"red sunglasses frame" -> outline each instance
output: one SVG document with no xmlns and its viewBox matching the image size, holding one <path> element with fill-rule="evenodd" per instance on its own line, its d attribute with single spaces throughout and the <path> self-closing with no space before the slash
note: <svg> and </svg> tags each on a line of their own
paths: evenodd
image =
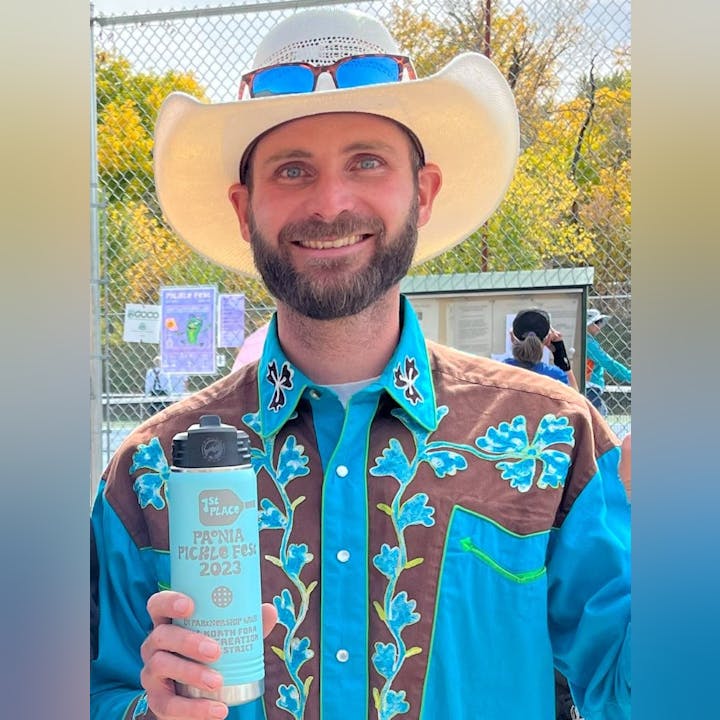
<svg viewBox="0 0 720 720">
<path fill-rule="evenodd" d="M 263 71 L 285 66 L 304 67 L 310 70 L 313 75 L 313 86 L 309 92 L 314 92 L 317 85 L 318 77 L 325 72 L 330 74 L 337 89 L 336 71 L 343 64 L 353 59 L 378 57 L 391 59 L 396 62 L 398 69 L 397 82 L 401 79 L 403 71 L 407 71 L 409 79 L 416 79 L 417 75 L 409 56 L 378 53 L 366 53 L 346 56 L 331 64 L 319 66 L 304 62 L 279 63 L 258 68 L 242 75 L 237 99 L 242 99 L 246 87 L 250 97 L 254 97 L 253 85 L 255 77 Z"/>
</svg>

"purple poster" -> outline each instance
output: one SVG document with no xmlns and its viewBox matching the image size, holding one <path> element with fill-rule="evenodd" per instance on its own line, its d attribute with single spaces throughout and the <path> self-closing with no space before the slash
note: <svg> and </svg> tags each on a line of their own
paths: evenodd
<svg viewBox="0 0 720 720">
<path fill-rule="evenodd" d="M 242 345 L 244 338 L 244 326 L 245 320 L 244 316 L 245 298 L 244 294 L 219 294 L 218 299 L 218 347 L 238 348 Z"/>
<path fill-rule="evenodd" d="M 185 287 L 160 287 L 161 323 L 160 352 L 162 370 L 171 373 L 200 374 L 216 374 L 215 313 L 217 290 L 215 286 L 187 286 Z"/>
</svg>

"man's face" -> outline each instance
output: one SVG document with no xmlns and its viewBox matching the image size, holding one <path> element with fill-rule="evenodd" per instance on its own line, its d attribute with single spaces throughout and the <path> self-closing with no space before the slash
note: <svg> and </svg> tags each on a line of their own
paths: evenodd
<svg viewBox="0 0 720 720">
<path fill-rule="evenodd" d="M 327 319 L 349 316 L 362 311 L 398 283 L 410 267 L 417 239 L 417 227 L 429 219 L 432 200 L 439 189 L 440 175 L 434 165 L 416 174 L 411 161 L 410 139 L 395 123 L 377 116 L 355 113 L 310 116 L 286 124 L 265 135 L 256 146 L 251 164 L 252 192 L 245 186 L 233 186 L 229 194 L 238 214 L 244 237 L 251 242 L 256 265 L 271 294 L 307 317 Z"/>
<path fill-rule="evenodd" d="M 597 335 L 602 329 L 603 321 L 600 321 L 595 323 L 591 323 L 588 327 L 588 331 L 593 337 Z"/>
</svg>

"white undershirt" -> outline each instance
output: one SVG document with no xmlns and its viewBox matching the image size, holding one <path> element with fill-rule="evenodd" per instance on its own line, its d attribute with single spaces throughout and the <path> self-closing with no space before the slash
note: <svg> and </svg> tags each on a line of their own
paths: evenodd
<svg viewBox="0 0 720 720">
<path fill-rule="evenodd" d="M 330 384 L 321 386 L 332 390 L 338 397 L 343 407 L 346 408 L 347 403 L 351 396 L 378 380 L 380 376 L 377 376 L 372 378 L 358 381 L 336 384 Z"/>
</svg>

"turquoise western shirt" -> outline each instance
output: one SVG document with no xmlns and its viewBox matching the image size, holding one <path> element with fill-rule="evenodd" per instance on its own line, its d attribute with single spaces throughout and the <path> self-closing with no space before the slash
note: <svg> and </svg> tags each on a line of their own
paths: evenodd
<svg viewBox="0 0 720 720">
<path fill-rule="evenodd" d="M 230 720 L 440 720 L 552 720 L 554 716 L 554 666 L 568 677 L 576 701 L 586 719 L 623 720 L 630 717 L 630 605 L 629 506 L 617 473 L 618 441 L 581 395 L 557 381 L 425 341 L 410 304 L 403 299 L 401 340 L 380 378 L 352 396 L 344 409 L 332 390 L 313 383 L 283 355 L 273 320 L 261 359 L 149 419 L 128 437 L 105 470 L 92 515 L 99 557 L 99 653 L 91 671 L 91 717 L 95 720 L 152 719 L 140 682 L 140 645 L 152 628 L 145 607 L 149 595 L 170 585 L 165 487 L 172 437 L 210 412 L 250 434 L 258 483 L 263 599 L 276 605 L 280 620 L 265 642 L 266 688 L 263 699 L 230 709 Z"/>
</svg>

